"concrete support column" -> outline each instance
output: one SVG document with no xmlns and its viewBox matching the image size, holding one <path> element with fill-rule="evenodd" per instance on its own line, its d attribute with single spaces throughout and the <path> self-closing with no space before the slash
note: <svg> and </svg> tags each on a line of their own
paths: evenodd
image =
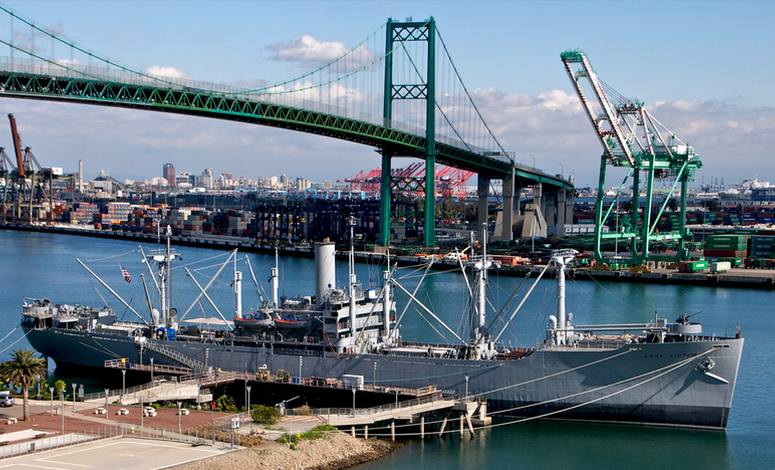
<svg viewBox="0 0 775 470">
<path fill-rule="evenodd" d="M 482 233 L 483 227 L 487 224 L 488 208 L 488 201 L 490 181 L 490 177 L 480 173 L 478 176 L 477 192 L 478 200 L 477 223 L 477 231 L 479 239 L 482 240 L 484 234 Z"/>
<path fill-rule="evenodd" d="M 503 208 L 502 213 L 502 220 L 500 238 L 502 240 L 510 241 L 513 240 L 514 211 L 515 199 L 515 180 L 512 168 L 512 173 L 510 176 L 503 178 L 502 183 Z"/>
<path fill-rule="evenodd" d="M 543 201 L 543 192 L 542 183 L 539 183 L 533 186 L 533 202 L 535 206 L 543 211 L 542 203 Z"/>
<path fill-rule="evenodd" d="M 392 155 L 384 150 L 382 156 L 380 194 L 380 224 L 379 241 L 382 246 L 388 246 L 390 243 L 390 225 L 391 203 L 391 163 Z"/>
</svg>

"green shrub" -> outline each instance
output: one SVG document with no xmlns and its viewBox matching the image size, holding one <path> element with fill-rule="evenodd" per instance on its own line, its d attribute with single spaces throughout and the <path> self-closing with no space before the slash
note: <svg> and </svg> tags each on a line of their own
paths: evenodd
<svg viewBox="0 0 775 470">
<path fill-rule="evenodd" d="M 327 424 L 323 424 L 315 427 L 303 433 L 298 434 L 297 437 L 301 440 L 314 440 L 319 439 L 323 437 L 328 433 L 336 430 L 335 427 Z"/>
<path fill-rule="evenodd" d="M 266 425 L 273 425 L 278 421 L 280 417 L 280 413 L 278 409 L 272 406 L 254 405 L 251 410 L 251 417 L 255 423 Z"/>
<path fill-rule="evenodd" d="M 218 411 L 231 412 L 238 412 L 234 398 L 228 395 L 221 395 L 216 401 L 216 407 Z"/>
</svg>

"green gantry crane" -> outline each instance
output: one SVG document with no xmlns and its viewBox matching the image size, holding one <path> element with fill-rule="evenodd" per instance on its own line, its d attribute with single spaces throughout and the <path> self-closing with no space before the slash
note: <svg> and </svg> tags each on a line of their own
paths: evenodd
<svg viewBox="0 0 775 470">
<path fill-rule="evenodd" d="M 570 79 L 604 149 L 600 162 L 600 170 L 596 206 L 594 255 L 598 261 L 608 263 L 615 262 L 626 265 L 639 265 L 653 258 L 649 249 L 655 240 L 676 243 L 676 260 L 687 259 L 689 254 L 685 245 L 691 234 L 686 227 L 686 198 L 689 181 L 702 165 L 699 155 L 695 153 L 693 147 L 685 143 L 647 111 L 643 102 L 626 98 L 598 78 L 585 53 L 579 50 L 567 50 L 560 56 Z M 621 219 L 625 222 L 613 231 L 605 232 L 604 228 L 630 179 L 631 197 L 627 216 Z M 657 225 L 680 183 L 680 196 L 678 226 L 662 232 L 657 231 Z M 606 174 L 609 166 L 629 169 L 616 191 L 615 200 L 606 207 Z M 603 251 L 603 241 L 616 239 L 629 242 L 630 254 L 628 258 L 605 258 Z M 658 211 L 654 211 L 654 199 L 655 179 L 670 186 Z M 645 202 L 640 200 L 642 178 L 645 178 Z"/>
</svg>

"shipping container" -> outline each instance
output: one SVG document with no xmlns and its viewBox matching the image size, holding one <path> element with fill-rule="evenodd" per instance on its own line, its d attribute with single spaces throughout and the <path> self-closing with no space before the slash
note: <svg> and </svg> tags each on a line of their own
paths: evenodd
<svg viewBox="0 0 775 470">
<path fill-rule="evenodd" d="M 718 261 L 711 263 L 710 269 L 712 273 L 721 273 L 726 272 L 730 270 L 732 266 L 729 261 Z"/>
</svg>

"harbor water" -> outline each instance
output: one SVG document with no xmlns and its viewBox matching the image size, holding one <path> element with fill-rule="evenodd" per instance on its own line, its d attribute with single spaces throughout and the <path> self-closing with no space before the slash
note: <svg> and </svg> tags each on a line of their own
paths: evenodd
<svg viewBox="0 0 775 470">
<path fill-rule="evenodd" d="M 633 426 L 541 421 L 501 427 L 478 433 L 475 439 L 462 442 L 456 437 L 411 442 L 381 461 L 358 467 L 363 469 L 452 468 L 669 468 L 693 466 L 700 468 L 770 468 L 775 460 L 775 410 L 772 405 L 775 317 L 775 291 L 646 284 L 610 283 L 568 280 L 568 307 L 578 323 L 646 322 L 656 314 L 670 319 L 686 313 L 703 325 L 705 334 L 733 335 L 738 325 L 747 338 L 727 433 Z M 25 297 L 47 297 L 58 303 L 79 303 L 97 306 L 106 301 L 126 320 L 138 320 L 75 262 L 76 256 L 88 264 L 141 313 L 146 312 L 139 274 L 146 272 L 135 242 L 27 232 L 0 231 L 0 360 L 5 360 L 15 348 L 29 348 L 18 325 L 21 305 Z M 465 326 L 465 309 L 469 298 L 461 275 L 435 271 L 424 280 L 417 297 L 454 328 Z M 503 337 L 514 346 L 531 346 L 542 340 L 547 319 L 555 308 L 554 280 L 544 280 Z M 196 296 L 197 291 L 181 266 L 187 265 L 202 284 L 225 258 L 224 251 L 179 247 L 183 259 L 173 273 L 175 306 L 183 313 Z M 309 295 L 314 289 L 313 261 L 305 258 L 281 258 L 281 296 Z M 446 342 L 423 317 L 410 308 L 400 326 L 403 338 Z M 523 293 L 531 280 L 491 274 L 489 294 L 494 306 L 501 307 L 521 284 Z M 208 292 L 227 318 L 231 318 L 234 304 L 229 267 Z M 238 258 L 249 256 L 259 283 L 268 292 L 267 273 L 274 262 L 273 256 L 241 253 Z M 380 289 L 383 266 L 376 264 L 358 264 L 357 271 L 360 283 Z M 246 266 L 242 264 L 246 309 L 259 301 Z M 422 273 L 405 267 L 397 275 L 408 289 L 416 283 Z M 212 308 L 203 302 L 193 308 L 188 317 L 216 316 Z M 94 378 L 66 377 L 94 388 L 101 386 Z M 340 285 L 346 281 L 346 265 L 340 262 L 337 275 Z M 121 266 L 133 275 L 130 284 L 121 277 Z M 398 296 L 399 312 L 406 301 Z"/>
</svg>

